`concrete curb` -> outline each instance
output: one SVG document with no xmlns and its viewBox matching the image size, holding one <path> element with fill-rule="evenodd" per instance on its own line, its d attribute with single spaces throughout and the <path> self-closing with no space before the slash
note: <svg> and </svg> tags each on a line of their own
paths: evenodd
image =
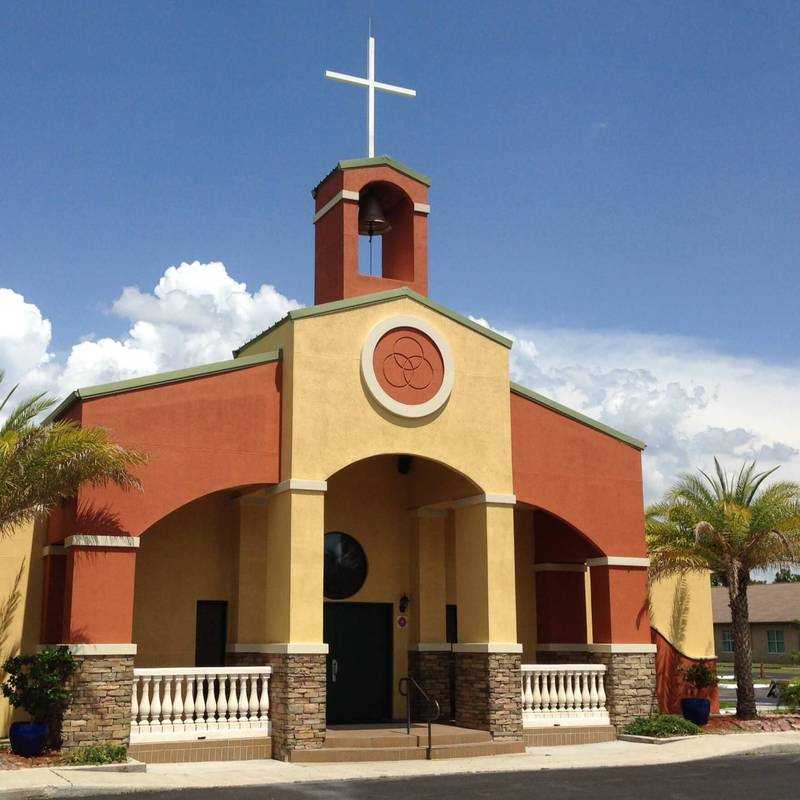
<svg viewBox="0 0 800 800">
<path fill-rule="evenodd" d="M 129 757 L 126 762 L 91 765 L 76 765 L 54 766 L 49 768 L 57 774 L 64 772 L 89 772 L 122 773 L 142 773 L 147 771 L 147 765 L 144 763 Z"/>
<path fill-rule="evenodd" d="M 661 745 L 683 741 L 695 738 L 694 736 L 655 737 L 627 734 L 619 734 L 617 737 L 618 740 L 630 742 L 657 745 Z"/>
</svg>

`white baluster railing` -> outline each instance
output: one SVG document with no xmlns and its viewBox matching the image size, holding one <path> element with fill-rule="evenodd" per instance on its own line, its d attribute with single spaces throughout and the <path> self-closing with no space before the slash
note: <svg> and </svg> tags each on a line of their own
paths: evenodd
<svg viewBox="0 0 800 800">
<path fill-rule="evenodd" d="M 134 668 L 131 708 L 131 742 L 181 740 L 259 735 L 269 733 L 269 682 L 272 670 L 270 666 L 260 667 L 172 668 Z"/>
<path fill-rule="evenodd" d="M 609 724 L 604 683 L 606 666 L 602 664 L 524 664 L 521 668 L 521 692 L 523 727 L 528 728 L 562 726 L 597 725 Z"/>
</svg>

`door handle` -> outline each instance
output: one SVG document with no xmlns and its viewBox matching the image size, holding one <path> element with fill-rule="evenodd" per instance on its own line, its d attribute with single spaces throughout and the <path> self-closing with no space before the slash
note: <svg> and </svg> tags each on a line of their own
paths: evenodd
<svg viewBox="0 0 800 800">
<path fill-rule="evenodd" d="M 331 674 L 333 684 L 336 682 L 338 673 L 338 662 L 334 657 L 332 660 Z"/>
</svg>

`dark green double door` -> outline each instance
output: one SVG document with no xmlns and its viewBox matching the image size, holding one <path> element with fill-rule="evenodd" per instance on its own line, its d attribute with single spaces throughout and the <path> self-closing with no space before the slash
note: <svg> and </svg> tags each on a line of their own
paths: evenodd
<svg viewBox="0 0 800 800">
<path fill-rule="evenodd" d="M 327 720 L 328 724 L 359 723 L 371 723 L 390 720 L 392 716 L 392 624 L 393 608 L 391 604 L 372 603 L 325 602 L 324 607 L 324 640 L 329 646 L 327 661 Z"/>
</svg>

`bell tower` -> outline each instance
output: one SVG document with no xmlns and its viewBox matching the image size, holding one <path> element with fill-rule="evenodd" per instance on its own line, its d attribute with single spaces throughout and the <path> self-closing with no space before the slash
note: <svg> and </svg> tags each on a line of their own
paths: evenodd
<svg viewBox="0 0 800 800">
<path fill-rule="evenodd" d="M 323 303 L 406 286 L 423 295 L 428 294 L 427 255 L 427 222 L 430 209 L 428 198 L 430 179 L 387 157 L 341 161 L 312 192 L 315 203 L 315 304 Z M 365 274 L 359 264 L 359 236 L 381 237 L 382 255 L 382 273 L 379 277 Z"/>
</svg>

